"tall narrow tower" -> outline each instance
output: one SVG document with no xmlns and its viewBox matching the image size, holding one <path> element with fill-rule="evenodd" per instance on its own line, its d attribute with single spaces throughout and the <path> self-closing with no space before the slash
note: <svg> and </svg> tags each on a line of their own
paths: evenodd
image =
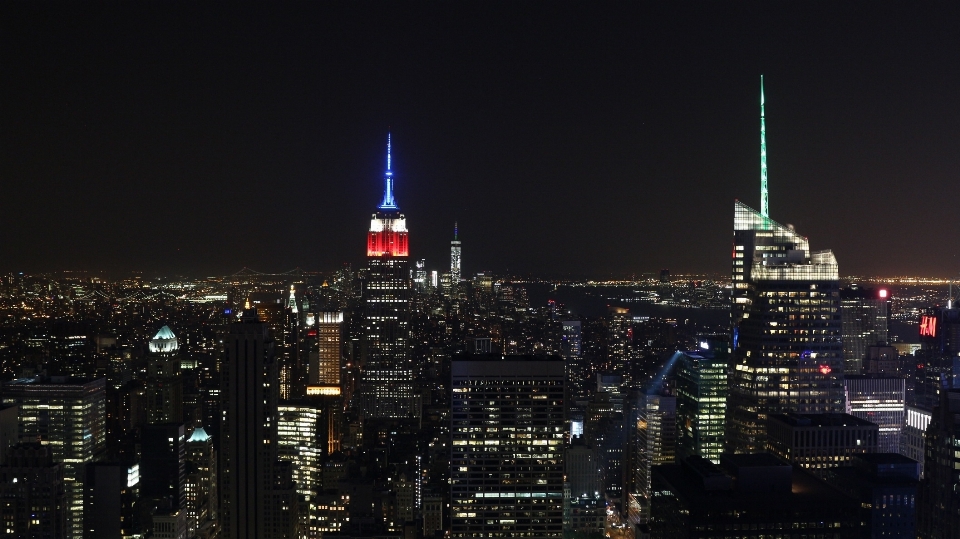
<svg viewBox="0 0 960 539">
<path fill-rule="evenodd" d="M 451 281 L 451 287 L 457 287 L 461 279 L 461 243 L 458 237 L 458 226 L 455 221 L 454 238 L 451 242 L 451 265 L 450 269 Z"/>
<path fill-rule="evenodd" d="M 168 326 L 163 326 L 148 344 L 149 353 L 147 357 L 148 367 L 148 375 L 146 380 L 147 400 L 147 422 L 151 424 L 170 423 L 183 423 L 182 400 L 183 384 L 181 374 L 178 340 L 174 334 Z"/>
<path fill-rule="evenodd" d="M 391 142 L 388 134 L 387 157 L 387 169 L 384 176 L 384 195 L 377 212 L 373 214 L 367 240 L 368 275 L 363 292 L 365 323 L 365 332 L 362 344 L 362 371 L 360 395 L 364 415 L 369 418 L 394 419 L 414 417 L 417 412 L 413 390 L 413 369 L 408 349 L 408 325 L 410 310 L 411 280 L 409 262 L 408 237 L 405 216 L 400 212 L 393 193 L 394 180 L 391 165 Z"/>
<path fill-rule="evenodd" d="M 765 218 L 769 218 L 768 183 L 766 157 L 765 128 L 764 99 L 763 74 L 761 76 L 760 108 L 761 116 L 761 134 L 760 138 L 761 142 L 761 215 Z"/>
<path fill-rule="evenodd" d="M 296 530 L 296 497 L 291 477 L 277 461 L 279 377 L 274 344 L 267 324 L 260 321 L 254 309 L 243 311 L 240 321 L 231 325 L 225 341 L 225 360 L 221 376 L 221 425 L 220 496 L 221 536 L 227 539 L 244 539 L 286 537 Z"/>
<path fill-rule="evenodd" d="M 759 212 L 739 201 L 735 201 L 732 264 L 733 285 L 731 311 L 733 354 L 731 358 L 726 424 L 727 452 L 753 452 L 762 450 L 766 440 L 766 422 L 769 414 L 842 412 L 844 407 L 839 285 L 837 260 L 831 250 L 812 251 L 807 238 L 797 233 L 792 226 L 780 224 L 770 218 L 768 205 L 763 87 L 761 78 L 761 208 Z"/>
</svg>

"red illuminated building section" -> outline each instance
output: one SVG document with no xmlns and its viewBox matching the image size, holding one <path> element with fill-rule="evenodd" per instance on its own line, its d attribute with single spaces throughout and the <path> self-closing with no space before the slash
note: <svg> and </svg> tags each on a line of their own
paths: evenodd
<svg viewBox="0 0 960 539">
<path fill-rule="evenodd" d="M 403 214 L 385 214 L 379 213 L 373 215 L 368 236 L 367 257 L 391 256 L 396 257 L 407 257 L 409 253 L 408 234 Z"/>
</svg>

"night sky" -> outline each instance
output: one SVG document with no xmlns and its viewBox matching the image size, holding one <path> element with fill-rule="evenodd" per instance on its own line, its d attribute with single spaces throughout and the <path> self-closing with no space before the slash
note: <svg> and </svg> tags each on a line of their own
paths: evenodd
<svg viewBox="0 0 960 539">
<path fill-rule="evenodd" d="M 68 269 L 198 275 L 232 273 L 245 265 L 261 271 L 334 270 L 343 262 L 363 263 L 368 221 L 381 197 L 387 130 L 393 133 L 397 199 L 411 230 L 411 255 L 441 271 L 447 263 L 454 221 L 459 221 L 466 273 L 484 270 L 601 277 L 658 271 L 729 273 L 734 198 L 759 207 L 759 76 L 765 74 L 771 217 L 810 237 L 812 249 L 834 249 L 843 275 L 956 275 L 960 268 L 960 17 L 951 3 L 705 2 L 694 4 L 507 2 L 412 4 L 401 2 L 315 3 L 240 9 L 225 4 L 99 2 L 87 4 L 7 2 L 0 5 L 0 272 Z"/>
</svg>

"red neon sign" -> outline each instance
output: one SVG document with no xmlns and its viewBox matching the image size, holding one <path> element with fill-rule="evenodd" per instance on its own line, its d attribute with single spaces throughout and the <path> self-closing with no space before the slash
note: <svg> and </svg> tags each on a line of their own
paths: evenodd
<svg viewBox="0 0 960 539">
<path fill-rule="evenodd" d="M 925 315 L 921 317 L 920 326 L 920 336 L 936 337 L 936 317 L 932 316 L 927 316 Z"/>
<path fill-rule="evenodd" d="M 819 372 L 823 375 L 827 375 L 831 373 L 832 371 L 831 367 L 828 365 L 820 365 L 819 368 Z"/>
</svg>

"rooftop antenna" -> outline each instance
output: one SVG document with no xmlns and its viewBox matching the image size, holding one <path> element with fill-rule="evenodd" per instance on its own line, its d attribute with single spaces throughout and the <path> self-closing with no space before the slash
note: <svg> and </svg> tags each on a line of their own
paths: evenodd
<svg viewBox="0 0 960 539">
<path fill-rule="evenodd" d="M 768 186 L 766 156 L 765 131 L 764 96 L 763 76 L 761 73 L 761 92 L 760 96 L 761 114 L 761 133 L 760 137 L 761 143 L 761 214 L 764 218 L 769 218 Z"/>
<path fill-rule="evenodd" d="M 383 210 L 394 210 L 398 209 L 393 193 L 393 176 L 391 168 L 391 136 L 388 131 L 387 158 L 387 169 L 384 178 L 384 196 L 379 208 Z"/>
</svg>

